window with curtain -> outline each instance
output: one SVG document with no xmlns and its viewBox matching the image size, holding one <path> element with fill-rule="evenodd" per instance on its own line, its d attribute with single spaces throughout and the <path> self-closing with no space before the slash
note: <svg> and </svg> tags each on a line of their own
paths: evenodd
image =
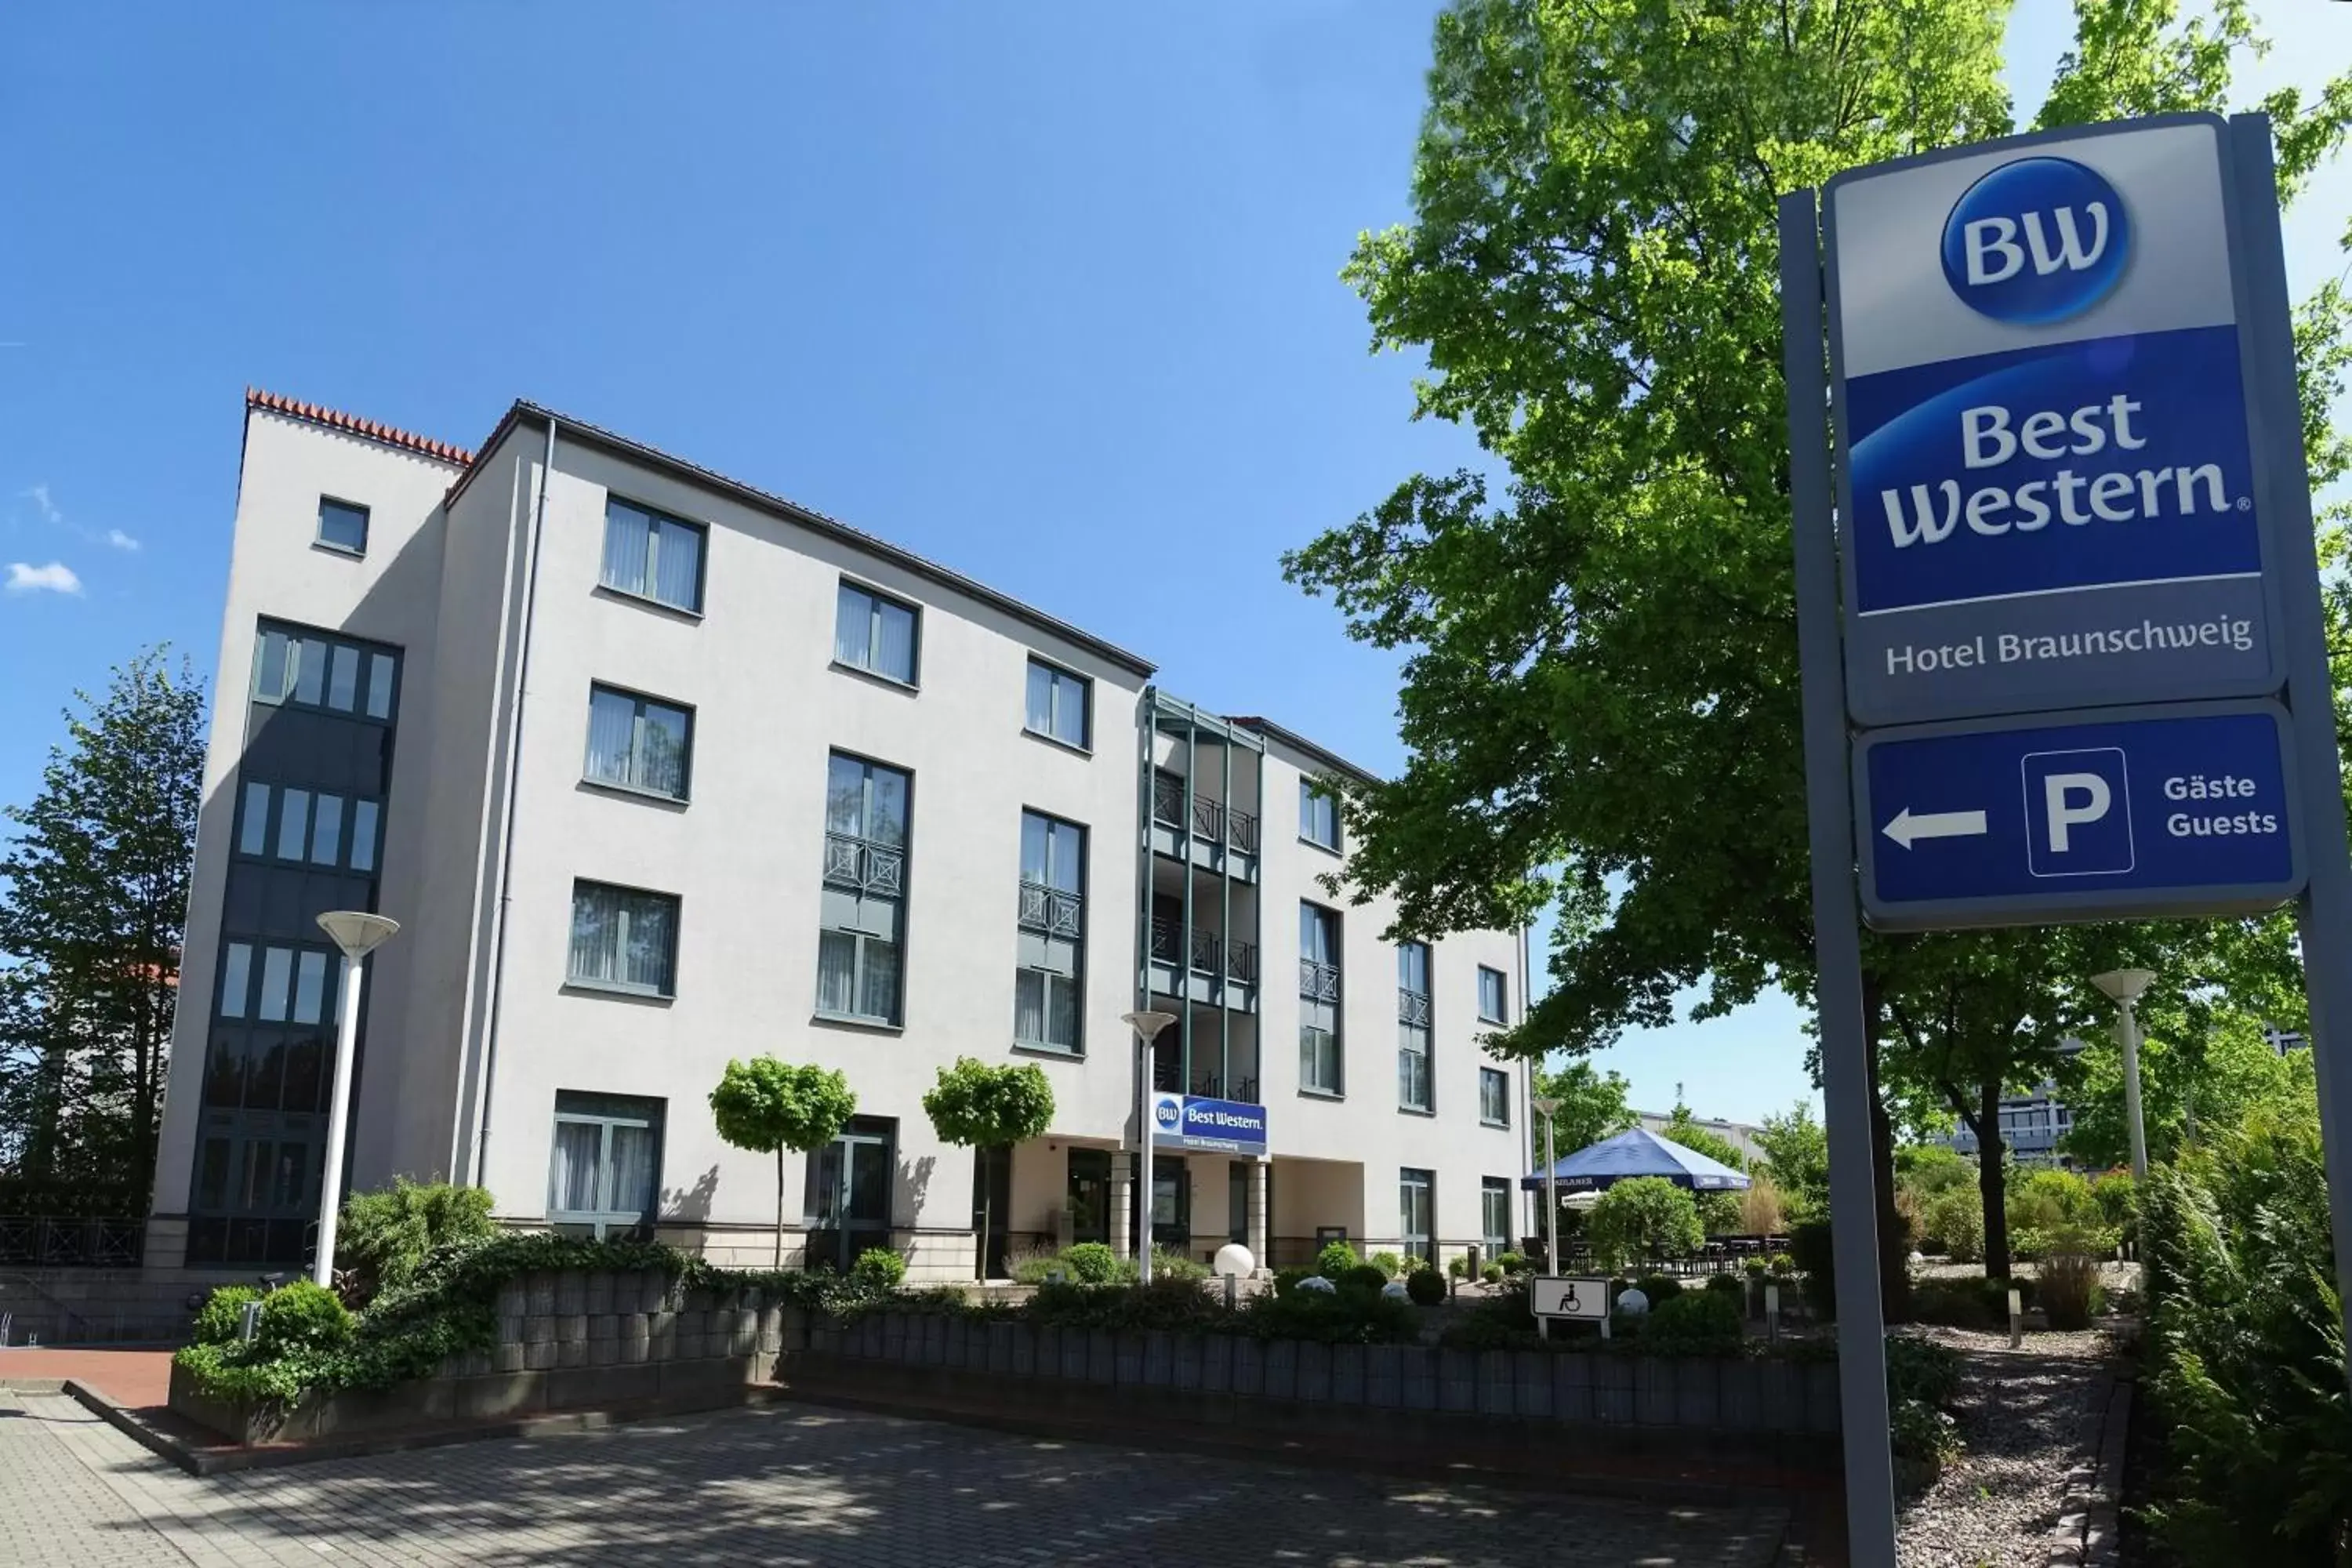
<svg viewBox="0 0 2352 1568">
<path fill-rule="evenodd" d="M 1021 880 L 1018 888 L 1015 1038 L 1024 1044 L 1076 1053 L 1082 1049 L 1082 1009 L 1086 829 L 1034 811 L 1023 811 Z"/>
<path fill-rule="evenodd" d="M 1477 970 L 1479 1019 L 1483 1022 L 1507 1023 L 1507 992 L 1506 976 L 1502 972 L 1481 965 Z"/>
<path fill-rule="evenodd" d="M 673 994 L 678 904 L 677 898 L 582 880 L 575 882 L 571 941 L 567 977 L 571 983 L 667 998 Z"/>
<path fill-rule="evenodd" d="M 1090 745 L 1090 681 L 1032 656 L 1028 665 L 1025 727 L 1030 731 L 1083 750 Z"/>
<path fill-rule="evenodd" d="M 1310 779 L 1301 778 L 1299 791 L 1300 811 L 1300 837 L 1336 853 L 1340 847 L 1339 807 L 1337 796 Z"/>
<path fill-rule="evenodd" d="M 908 685 L 917 684 L 919 612 L 914 607 L 844 579 L 838 587 L 835 658 L 838 663 Z"/>
<path fill-rule="evenodd" d="M 697 614 L 702 609 L 704 527 L 609 497 L 601 580 L 605 587 Z"/>
<path fill-rule="evenodd" d="M 1300 906 L 1300 1079 L 1302 1089 L 1334 1096 L 1344 1092 L 1344 1070 L 1339 1019 L 1340 980 L 1339 914 L 1304 900 Z"/>
<path fill-rule="evenodd" d="M 911 777 L 901 770 L 836 752 L 829 760 L 818 974 L 818 1011 L 837 1016 L 892 1024 L 899 1023 L 903 984 L 901 952 Z"/>
<path fill-rule="evenodd" d="M 1403 1252 L 1409 1257 L 1433 1262 L 1433 1172 L 1406 1168 L 1401 1171 L 1401 1228 Z"/>
<path fill-rule="evenodd" d="M 596 683 L 592 686 L 586 775 L 592 781 L 646 792 L 681 801 L 687 799 L 690 765 L 692 715 L 688 710 Z"/>
<path fill-rule="evenodd" d="M 393 717 L 398 666 L 397 655 L 334 637 L 264 621 L 257 626 L 252 698 L 257 703 L 313 708 L 387 721 Z"/>
<path fill-rule="evenodd" d="M 320 500 L 317 542 L 332 549 L 358 555 L 366 553 L 370 511 L 362 506 L 323 497 Z"/>
<path fill-rule="evenodd" d="M 1432 1077 L 1432 1012 L 1429 974 L 1430 956 L 1426 943 L 1408 940 L 1398 946 L 1399 1108 L 1424 1112 L 1433 1109 Z"/>
<path fill-rule="evenodd" d="M 1482 1243 L 1487 1258 L 1491 1259 L 1510 1248 L 1511 1224 L 1510 1220 L 1511 1198 L 1510 1183 L 1506 1178 L 1482 1177 L 1481 1193 Z"/>
<path fill-rule="evenodd" d="M 559 1090 L 556 1095 L 550 1166 L 549 1218 L 551 1226 L 585 1227 L 597 1237 L 636 1229 L 656 1213 L 661 1141 L 666 1108 L 665 1100 Z"/>
<path fill-rule="evenodd" d="M 1508 1079 L 1505 1070 L 1482 1066 L 1479 1070 L 1479 1106 L 1481 1121 L 1490 1125 L 1507 1128 L 1509 1124 L 1509 1100 Z"/>
</svg>

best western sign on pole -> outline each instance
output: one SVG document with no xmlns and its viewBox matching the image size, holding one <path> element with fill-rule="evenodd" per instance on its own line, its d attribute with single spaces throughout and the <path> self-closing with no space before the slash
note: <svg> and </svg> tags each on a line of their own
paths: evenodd
<svg viewBox="0 0 2352 1568">
<path fill-rule="evenodd" d="M 2303 939 L 2333 1184 L 2352 1194 L 2344 1149 L 2352 1090 L 2327 1045 L 2352 1024 L 2352 887 L 2266 119 L 2178 116 L 2026 137 L 1853 171 L 1781 201 L 1782 282 L 1816 928 L 1840 1299 L 1868 1302 L 1878 1291 L 1856 902 L 1873 925 L 1894 931 L 2265 910 L 2302 897 Z M 1854 1563 L 1892 1566 L 1893 1532 L 1879 1325 L 1865 1312 L 1841 1324 L 1850 1523 Z M 2338 1264 L 2352 1268 L 2352 1199 L 2335 1205 Z"/>
</svg>

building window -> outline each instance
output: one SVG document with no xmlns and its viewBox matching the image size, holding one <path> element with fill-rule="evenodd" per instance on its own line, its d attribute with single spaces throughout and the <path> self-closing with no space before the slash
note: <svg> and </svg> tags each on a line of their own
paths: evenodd
<svg viewBox="0 0 2352 1568">
<path fill-rule="evenodd" d="M 1018 896 L 1015 1038 L 1023 1044 L 1076 1053 L 1083 1047 L 1082 1017 L 1086 830 L 1079 826 L 1025 809 L 1022 815 L 1021 870 Z"/>
<path fill-rule="evenodd" d="M 1433 1263 L 1433 1172 L 1406 1168 L 1401 1171 L 1400 1198 L 1402 1248 L 1407 1257 Z"/>
<path fill-rule="evenodd" d="M 322 496 L 320 504 L 316 542 L 328 548 L 362 556 L 366 552 L 370 514 L 368 508 Z"/>
<path fill-rule="evenodd" d="M 919 615 L 918 609 L 845 580 L 838 586 L 835 659 L 839 664 L 910 686 L 917 684 Z"/>
<path fill-rule="evenodd" d="M 1511 1200 L 1510 1184 L 1507 1178 L 1486 1177 L 1481 1180 L 1481 1213 L 1483 1246 L 1489 1260 L 1510 1248 L 1510 1218 Z"/>
<path fill-rule="evenodd" d="M 1477 972 L 1479 1021 L 1498 1024 L 1507 1023 L 1507 978 L 1502 972 L 1481 965 Z"/>
<path fill-rule="evenodd" d="M 1509 1124 L 1509 1098 L 1507 1075 L 1501 1069 L 1481 1066 L 1479 1072 L 1479 1112 L 1481 1121 L 1487 1125 L 1507 1128 Z"/>
<path fill-rule="evenodd" d="M 649 510 L 616 498 L 608 498 L 601 583 L 608 588 L 694 614 L 701 611 L 706 531 L 701 526 Z"/>
<path fill-rule="evenodd" d="M 1335 852 L 1340 849 L 1340 815 L 1339 800 L 1333 793 L 1308 779 L 1301 778 L 1299 791 L 1300 816 L 1300 837 L 1305 840 Z"/>
<path fill-rule="evenodd" d="M 582 880 L 575 882 L 568 974 L 570 983 L 666 998 L 674 994 L 674 974 L 679 905 L 677 898 Z"/>
<path fill-rule="evenodd" d="M 647 1226 L 656 1211 L 665 1107 L 664 1100 L 559 1090 L 556 1095 L 550 1175 L 549 1221 L 558 1227 L 584 1227 L 599 1237 Z"/>
<path fill-rule="evenodd" d="M 1031 731 L 1083 750 L 1090 745 L 1090 681 L 1032 657 L 1028 663 L 1025 726 Z"/>
<path fill-rule="evenodd" d="M 253 701 L 264 704 L 312 708 L 389 721 L 394 714 L 398 662 L 395 654 L 338 638 L 262 622 L 256 647 Z"/>
<path fill-rule="evenodd" d="M 1339 1017 L 1340 984 L 1339 915 L 1334 911 L 1303 901 L 1300 907 L 1300 1081 L 1303 1090 L 1336 1096 L 1344 1092 L 1344 1065 Z"/>
<path fill-rule="evenodd" d="M 236 850 L 245 858 L 373 874 L 376 867 L 381 817 L 380 801 L 347 798 L 341 795 L 247 781 L 240 791 Z"/>
<path fill-rule="evenodd" d="M 911 779 L 905 772 L 836 752 L 830 757 L 821 915 L 818 1010 L 823 1014 L 896 1025 L 900 1020 L 902 929 Z"/>
<path fill-rule="evenodd" d="M 811 1153 L 804 1162 L 804 1224 L 807 1228 L 805 1267 L 847 1275 L 856 1258 L 870 1247 L 891 1246 L 897 1121 L 893 1119 L 860 1116 L 852 1119 L 834 1142 Z"/>
<path fill-rule="evenodd" d="M 599 684 L 592 686 L 585 776 L 593 782 L 636 790 L 682 801 L 688 797 L 693 714 L 686 709 Z"/>
<path fill-rule="evenodd" d="M 1430 953 L 1427 944 L 1418 942 L 1404 942 L 1398 946 L 1399 1107 L 1424 1112 L 1433 1110 L 1431 1061 L 1432 1004 L 1430 991 Z"/>
</svg>

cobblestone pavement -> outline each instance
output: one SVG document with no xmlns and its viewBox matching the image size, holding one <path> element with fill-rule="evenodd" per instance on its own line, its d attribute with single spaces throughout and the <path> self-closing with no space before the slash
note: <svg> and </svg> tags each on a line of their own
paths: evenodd
<svg viewBox="0 0 2352 1568">
<path fill-rule="evenodd" d="M 257 1564 L 453 1566 L 758 1564 L 765 1568 L 1036 1568 L 1040 1564 L 1196 1564 L 1207 1568 L 1505 1568 L 1547 1567 L 1747 1568 L 1770 1562 L 1782 1525 L 1777 1511 L 1623 1504 L 1056 1442 L 870 1415 L 779 1405 L 545 1438 L 501 1440 L 196 1479 L 166 1465 L 66 1398 L 0 1394 L 0 1563 L 9 1568 L 253 1568 Z"/>
</svg>

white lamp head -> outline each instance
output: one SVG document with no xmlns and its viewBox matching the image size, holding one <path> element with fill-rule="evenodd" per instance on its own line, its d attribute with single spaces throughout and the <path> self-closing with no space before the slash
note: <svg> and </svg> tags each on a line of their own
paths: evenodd
<svg viewBox="0 0 2352 1568">
<path fill-rule="evenodd" d="M 1560 1102 L 1556 1097 L 1534 1097 L 1531 1100 L 1531 1104 L 1538 1112 L 1549 1118 L 1555 1113 Z"/>
<path fill-rule="evenodd" d="M 2126 1005 L 2137 1003 L 2157 976 L 2153 972 L 2143 969 L 2123 969 L 2102 973 L 2093 977 L 2093 984 L 2112 1000 Z"/>
<path fill-rule="evenodd" d="M 360 911 L 337 910 L 320 913 L 316 921 L 347 957 L 355 961 L 362 958 L 401 930 L 398 922 L 383 916 Z"/>
<path fill-rule="evenodd" d="M 1121 1016 L 1135 1032 L 1141 1042 L 1148 1045 L 1171 1025 L 1177 1021 L 1175 1014 L 1157 1011 L 1137 1011 Z"/>
</svg>

